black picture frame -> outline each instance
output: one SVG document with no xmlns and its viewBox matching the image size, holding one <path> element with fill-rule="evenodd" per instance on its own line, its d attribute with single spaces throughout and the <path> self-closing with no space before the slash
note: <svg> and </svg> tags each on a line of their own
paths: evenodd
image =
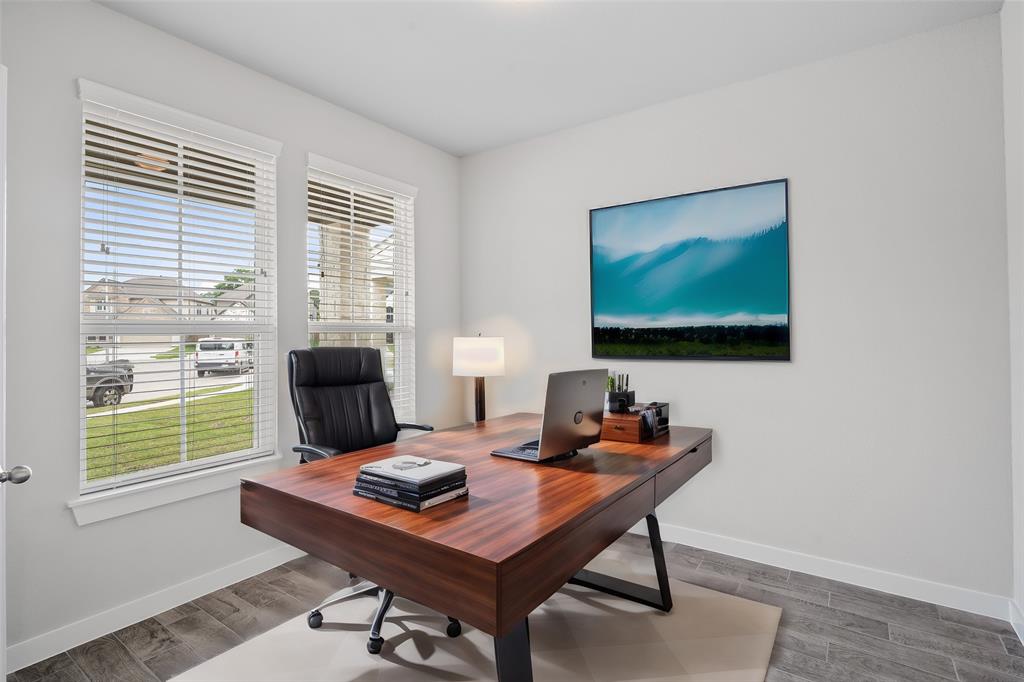
<svg viewBox="0 0 1024 682">
<path fill-rule="evenodd" d="M 684 361 L 712 362 L 719 361 L 764 362 L 792 362 L 793 323 L 792 318 L 792 287 L 791 222 L 789 188 L 790 182 L 788 177 L 773 179 L 705 190 L 701 190 L 645 199 L 593 208 L 589 210 L 589 238 L 588 265 L 590 272 L 590 317 L 591 357 L 595 359 Z M 788 341 L 785 355 L 763 357 L 747 356 L 703 355 L 681 356 L 653 355 L 622 355 L 598 354 L 597 349 L 594 304 L 594 213 L 606 209 L 641 204 L 649 202 L 779 183 L 784 183 L 785 206 L 787 228 L 786 239 L 786 296 Z"/>
</svg>

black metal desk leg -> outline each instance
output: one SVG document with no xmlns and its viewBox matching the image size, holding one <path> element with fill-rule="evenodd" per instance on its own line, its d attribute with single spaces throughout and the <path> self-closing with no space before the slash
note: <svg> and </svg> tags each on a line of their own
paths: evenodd
<svg viewBox="0 0 1024 682">
<path fill-rule="evenodd" d="M 646 516 L 649 537 L 651 544 L 661 600 L 661 609 L 667 612 L 672 610 L 673 604 L 660 530 L 656 515 L 653 513 Z"/>
<path fill-rule="evenodd" d="M 506 636 L 494 638 L 498 682 L 532 682 L 533 678 L 529 636 L 528 619 L 524 618 Z"/>
<path fill-rule="evenodd" d="M 673 606 L 660 531 L 656 517 L 652 512 L 646 518 L 658 583 L 658 589 L 656 589 L 585 569 L 580 571 L 568 581 L 570 584 L 582 586 L 668 612 Z"/>
</svg>

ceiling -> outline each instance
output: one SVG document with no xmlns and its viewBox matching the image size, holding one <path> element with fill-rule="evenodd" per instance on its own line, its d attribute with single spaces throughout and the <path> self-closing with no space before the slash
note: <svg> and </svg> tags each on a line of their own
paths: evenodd
<svg viewBox="0 0 1024 682">
<path fill-rule="evenodd" d="M 616 2 L 365 2 L 194 0 L 108 0 L 106 6 L 451 153 L 465 155 L 934 28 L 999 10 L 999 0 L 909 1 L 652 2 L 620 0 Z"/>
</svg>

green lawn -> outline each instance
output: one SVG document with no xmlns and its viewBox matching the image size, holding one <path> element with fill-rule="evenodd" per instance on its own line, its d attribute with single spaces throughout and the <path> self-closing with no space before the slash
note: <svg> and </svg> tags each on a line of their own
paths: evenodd
<svg viewBox="0 0 1024 682">
<path fill-rule="evenodd" d="M 86 346 L 86 354 L 89 355 L 97 353 L 103 350 L 103 346 L 92 345 Z"/>
<path fill-rule="evenodd" d="M 789 345 L 747 342 L 730 344 L 680 340 L 680 341 L 625 343 L 594 343 L 595 357 L 626 357 L 630 356 L 647 357 L 720 357 L 783 358 L 789 355 Z"/>
<path fill-rule="evenodd" d="M 180 350 L 180 346 L 176 345 L 166 351 L 155 354 L 151 356 L 154 359 L 175 359 L 179 358 Z M 185 354 L 188 355 L 195 352 L 195 343 L 185 345 Z"/>
<path fill-rule="evenodd" d="M 175 405 L 127 413 L 87 418 L 87 480 L 94 480 L 180 462 L 182 431 L 180 408 Z M 189 461 L 253 447 L 252 421 L 253 417 L 252 388 L 242 391 L 216 396 L 189 403 L 186 407 L 186 457 Z"/>
</svg>

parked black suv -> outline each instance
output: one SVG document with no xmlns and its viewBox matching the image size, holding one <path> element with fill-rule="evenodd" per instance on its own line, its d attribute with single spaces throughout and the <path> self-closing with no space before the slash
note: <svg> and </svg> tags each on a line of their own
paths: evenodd
<svg viewBox="0 0 1024 682">
<path fill-rule="evenodd" d="M 92 402 L 93 406 L 114 406 L 119 404 L 124 394 L 132 392 L 134 385 L 134 366 L 129 360 L 115 360 L 114 361 L 100 364 L 88 365 L 86 369 L 86 397 Z"/>
</svg>

